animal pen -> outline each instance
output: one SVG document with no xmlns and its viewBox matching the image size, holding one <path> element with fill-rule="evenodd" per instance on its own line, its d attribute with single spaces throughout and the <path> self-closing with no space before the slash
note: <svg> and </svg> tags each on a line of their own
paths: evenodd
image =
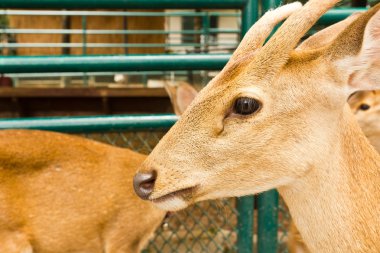
<svg viewBox="0 0 380 253">
<path fill-rule="evenodd" d="M 4 15 L 61 15 L 81 17 L 80 25 L 75 29 L 42 29 L 33 31 L 26 29 L 4 28 L 2 33 L 23 34 L 33 33 L 63 35 L 71 34 L 79 37 L 70 42 L 61 42 L 61 37 L 53 43 L 2 43 L 1 49 L 39 48 L 50 47 L 56 52 L 58 48 L 76 48 L 73 56 L 65 54 L 54 56 L 50 55 L 26 56 L 0 56 L 0 73 L 16 78 L 25 75 L 48 75 L 61 74 L 81 75 L 86 79 L 89 74 L 106 73 L 112 74 L 120 72 L 158 72 L 162 73 L 200 71 L 220 71 L 229 59 L 230 54 L 209 53 L 211 47 L 215 46 L 209 38 L 215 33 L 228 33 L 243 35 L 264 11 L 279 5 L 282 1 L 274 0 L 264 0 L 261 4 L 254 0 L 96 0 L 0 0 L 0 13 Z M 144 252 L 232 252 L 247 253 L 256 252 L 263 253 L 286 252 L 287 227 L 289 216 L 277 192 L 273 190 L 259 195 L 218 201 L 211 201 L 197 204 L 166 219 L 156 233 Z M 164 134 L 176 121 L 177 117 L 171 114 L 158 115 L 127 115 L 107 116 L 31 118 L 5 119 L 0 120 L 0 129 L 20 128 L 49 130 L 77 134 L 113 145 L 129 148 L 142 153 L 148 154 Z M 147 45 L 131 42 L 119 41 L 116 46 L 106 42 L 96 43 L 88 40 L 88 36 L 96 34 L 117 34 L 121 36 L 136 34 L 142 35 L 153 34 L 162 35 L 166 32 L 154 30 L 131 30 L 119 26 L 117 30 L 105 30 L 87 29 L 88 16 L 111 16 L 118 15 L 122 17 L 139 16 L 157 17 L 170 15 L 198 17 L 200 24 L 198 29 L 177 31 L 182 34 L 201 35 L 200 39 L 180 45 L 180 47 L 191 46 L 198 49 L 190 54 L 178 54 L 168 53 L 167 47 L 178 46 L 163 41 L 159 35 L 158 42 Z M 240 19 L 239 30 L 219 30 L 210 26 L 211 16 L 226 15 L 216 12 L 230 8 L 237 11 L 232 16 Z M 338 8 L 329 12 L 321 18 L 318 24 L 322 26 L 340 21 L 361 8 Z M 147 46 L 155 47 L 158 54 L 131 55 L 120 47 L 130 49 Z M 111 53 L 119 55 L 97 55 L 105 52 L 93 50 L 100 47 L 107 48 L 118 47 Z M 131 12 L 137 9 L 150 9 L 156 12 Z M 72 9 L 108 9 L 100 11 L 81 11 Z M 35 11 L 35 9 L 54 9 L 54 11 Z M 166 13 L 158 10 L 179 10 Z M 236 44 L 226 46 L 236 47 Z"/>
</svg>

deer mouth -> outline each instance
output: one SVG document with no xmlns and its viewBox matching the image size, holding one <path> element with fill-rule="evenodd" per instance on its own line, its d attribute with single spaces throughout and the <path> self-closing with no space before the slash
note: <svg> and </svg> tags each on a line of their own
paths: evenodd
<svg viewBox="0 0 380 253">
<path fill-rule="evenodd" d="M 180 198 L 186 201 L 188 201 L 193 198 L 193 196 L 198 186 L 192 186 L 194 187 L 189 187 L 163 195 L 163 196 L 152 199 L 150 199 L 151 201 L 155 203 L 159 203 L 164 202 L 170 200 L 174 198 Z"/>
</svg>

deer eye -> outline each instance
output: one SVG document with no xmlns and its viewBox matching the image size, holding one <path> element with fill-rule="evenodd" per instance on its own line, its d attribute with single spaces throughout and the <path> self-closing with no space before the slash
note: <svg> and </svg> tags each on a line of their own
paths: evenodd
<svg viewBox="0 0 380 253">
<path fill-rule="evenodd" d="M 368 104 L 363 103 L 363 104 L 360 105 L 359 109 L 365 111 L 371 108 L 370 107 Z"/>
<path fill-rule="evenodd" d="M 257 100 L 253 98 L 247 97 L 241 97 L 237 99 L 234 101 L 233 111 L 235 114 L 244 115 L 249 115 L 259 110 L 261 106 L 261 103 Z"/>
</svg>

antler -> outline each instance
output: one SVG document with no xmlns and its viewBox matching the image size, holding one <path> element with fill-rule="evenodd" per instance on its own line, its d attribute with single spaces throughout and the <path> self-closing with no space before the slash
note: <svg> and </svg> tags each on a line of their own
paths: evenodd
<svg viewBox="0 0 380 253">
<path fill-rule="evenodd" d="M 302 37 L 316 22 L 324 13 L 341 0 L 310 0 L 303 7 L 288 18 L 275 34 L 261 50 L 252 63 L 257 68 L 262 69 L 263 76 L 266 78 L 270 78 L 287 62 L 290 53 L 296 46 Z"/>
<path fill-rule="evenodd" d="M 266 12 L 262 18 L 260 19 L 251 27 L 242 40 L 240 44 L 234 53 L 231 58 L 231 62 L 235 61 L 248 52 L 249 52 L 262 46 L 267 38 L 270 34 L 276 25 L 288 17 L 293 13 L 302 7 L 302 3 L 296 2 L 294 3 L 288 4 L 271 11 Z"/>
<path fill-rule="evenodd" d="M 320 48 L 327 45 L 336 39 L 341 32 L 346 28 L 362 14 L 362 12 L 357 12 L 340 22 L 330 26 L 322 30 L 310 37 L 297 47 L 297 50 L 311 50 Z"/>
</svg>

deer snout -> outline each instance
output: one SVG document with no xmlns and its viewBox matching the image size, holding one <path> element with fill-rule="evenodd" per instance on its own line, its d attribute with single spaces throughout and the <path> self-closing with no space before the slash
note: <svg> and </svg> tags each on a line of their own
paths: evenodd
<svg viewBox="0 0 380 253">
<path fill-rule="evenodd" d="M 153 171 L 137 173 L 134 177 L 133 181 L 133 185 L 135 192 L 140 198 L 144 200 L 148 200 L 150 195 L 152 194 L 155 183 L 157 177 L 157 173 L 155 170 L 151 170 Z"/>
</svg>

